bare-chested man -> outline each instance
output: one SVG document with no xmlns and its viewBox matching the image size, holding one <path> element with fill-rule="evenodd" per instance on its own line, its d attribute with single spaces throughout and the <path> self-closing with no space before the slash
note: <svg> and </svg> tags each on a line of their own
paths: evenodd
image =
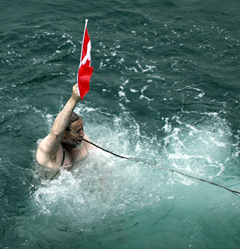
<svg viewBox="0 0 240 249">
<path fill-rule="evenodd" d="M 37 150 L 36 155 L 37 160 L 40 164 L 54 169 L 59 169 L 62 165 L 69 169 L 73 164 L 73 163 L 82 159 L 87 155 L 89 149 L 93 146 L 81 139 L 83 138 L 89 141 L 89 139 L 84 133 L 83 128 L 84 124 L 82 118 L 73 111 L 80 98 L 78 95 L 77 84 L 73 86 L 72 94 L 70 98 L 66 104 L 63 109 L 58 115 L 55 120 L 52 127 L 50 134 L 41 141 Z"/>
</svg>

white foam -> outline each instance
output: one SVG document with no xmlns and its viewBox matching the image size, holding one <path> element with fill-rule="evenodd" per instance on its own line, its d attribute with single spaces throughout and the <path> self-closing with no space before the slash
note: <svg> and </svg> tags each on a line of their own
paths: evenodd
<svg viewBox="0 0 240 249">
<path fill-rule="evenodd" d="M 174 187 L 179 190 L 179 185 L 190 186 L 200 184 L 197 181 L 147 164 L 137 163 L 115 157 L 103 151 L 97 149 L 90 152 L 88 157 L 76 165 L 70 172 L 63 170 L 58 178 L 50 182 L 44 180 L 33 195 L 33 199 L 42 213 L 50 216 L 54 213 L 59 213 L 58 218 L 76 226 L 90 224 L 106 218 L 137 210 L 140 212 L 148 207 L 159 205 L 163 197 L 170 200 L 175 198 L 174 191 L 168 192 L 169 186 Z M 80 105 L 81 114 L 86 117 L 86 132 L 96 144 L 115 153 L 128 157 L 137 158 L 147 162 L 155 160 L 156 165 L 171 168 L 190 175 L 207 179 L 213 179 L 222 175 L 225 169 L 224 161 L 231 156 L 231 133 L 225 121 L 217 116 L 206 114 L 206 119 L 196 125 L 190 120 L 185 121 L 180 117 L 166 118 L 162 129 L 165 133 L 163 147 L 159 150 L 159 142 L 156 136 L 149 137 L 141 132 L 141 127 L 136 120 L 125 111 L 119 116 L 110 114 L 98 109 L 89 108 L 84 105 Z M 52 122 L 52 115 L 47 115 L 48 123 Z"/>
</svg>

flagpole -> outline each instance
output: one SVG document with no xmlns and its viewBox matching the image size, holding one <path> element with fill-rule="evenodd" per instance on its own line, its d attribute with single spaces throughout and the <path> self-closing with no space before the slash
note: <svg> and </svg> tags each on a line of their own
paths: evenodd
<svg viewBox="0 0 240 249">
<path fill-rule="evenodd" d="M 88 19 L 85 19 L 85 29 L 87 26 Z"/>
<path fill-rule="evenodd" d="M 79 69 L 81 65 L 81 63 L 82 54 L 84 41 L 86 26 L 87 28 L 88 19 L 85 19 L 85 24 L 83 36 L 82 44 L 80 56 L 80 60 Z M 78 94 L 80 97 L 80 94 L 79 87 L 77 88 L 78 90 Z M 77 80 L 78 82 L 78 77 Z"/>
<path fill-rule="evenodd" d="M 83 47 L 85 34 L 86 26 L 87 28 L 88 19 L 85 19 L 85 26 L 83 36 L 82 45 L 80 57 L 80 61 L 79 68 L 81 64 L 82 55 Z"/>
</svg>

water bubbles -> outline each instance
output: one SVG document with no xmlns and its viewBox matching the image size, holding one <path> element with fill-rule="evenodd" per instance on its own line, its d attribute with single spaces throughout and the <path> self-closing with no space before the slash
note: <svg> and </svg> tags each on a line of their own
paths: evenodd
<svg viewBox="0 0 240 249">
<path fill-rule="evenodd" d="M 41 215 L 47 216 L 49 221 L 57 227 L 61 224 L 66 224 L 71 229 L 76 231 L 92 229 L 93 224 L 98 224 L 100 230 L 109 225 L 117 222 L 122 216 L 131 218 L 131 215 L 145 213 L 150 207 L 158 209 L 164 208 L 166 213 L 171 209 L 170 205 L 180 199 L 184 203 L 188 203 L 188 197 L 185 193 L 193 188 L 201 190 L 202 186 L 197 181 L 175 173 L 171 173 L 157 167 L 125 160 L 117 158 L 98 149 L 91 150 L 88 157 L 75 165 L 71 171 L 62 170 L 58 178 L 52 181 L 42 181 L 33 194 L 33 200 Z M 87 132 L 95 143 L 115 153 L 126 156 L 140 159 L 148 162 L 155 159 L 158 165 L 179 170 L 193 176 L 212 179 L 222 176 L 226 166 L 225 164 L 226 158 L 231 158 L 231 132 L 225 120 L 221 118 L 215 113 L 201 113 L 201 122 L 196 122 L 195 113 L 185 113 L 185 115 L 176 115 L 171 118 L 161 118 L 165 123 L 160 131 L 164 132 L 163 143 L 159 146 L 159 141 L 155 138 L 142 135 L 139 123 L 124 109 L 120 116 L 89 107 L 82 105 L 79 109 L 86 118 Z M 119 92 L 122 98 L 126 97 L 122 86 Z M 183 223 L 189 223 L 188 217 L 184 217 Z M 52 116 L 48 115 L 49 122 L 52 122 Z M 148 88 L 143 86 L 142 93 Z"/>
</svg>

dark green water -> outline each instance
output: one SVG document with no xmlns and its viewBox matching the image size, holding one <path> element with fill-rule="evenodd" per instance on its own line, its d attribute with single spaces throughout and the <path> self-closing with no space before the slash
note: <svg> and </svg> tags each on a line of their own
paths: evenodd
<svg viewBox="0 0 240 249">
<path fill-rule="evenodd" d="M 118 154 L 135 158 L 189 174 L 240 191 L 240 167 L 239 156 L 240 150 L 239 107 L 240 82 L 239 71 L 240 18 L 239 13 L 240 4 L 236 1 L 199 0 L 101 1 L 52 1 L 48 0 L 12 1 L 1 0 L 0 31 L 1 46 L 0 55 L 0 205 L 0 248 L 188 248 L 240 248 L 240 217 L 240 196 L 220 188 L 166 171 L 153 166 L 119 159 L 99 150 L 92 151 L 89 156 L 70 172 L 63 171 L 58 178 L 50 182 L 41 175 L 34 156 L 38 142 L 49 133 L 54 119 L 70 96 L 72 87 L 76 81 L 85 18 L 89 19 L 88 28 L 92 43 L 92 65 L 94 69 L 89 92 L 75 110 L 83 116 L 85 124 L 85 133 L 97 144 Z"/>
</svg>

